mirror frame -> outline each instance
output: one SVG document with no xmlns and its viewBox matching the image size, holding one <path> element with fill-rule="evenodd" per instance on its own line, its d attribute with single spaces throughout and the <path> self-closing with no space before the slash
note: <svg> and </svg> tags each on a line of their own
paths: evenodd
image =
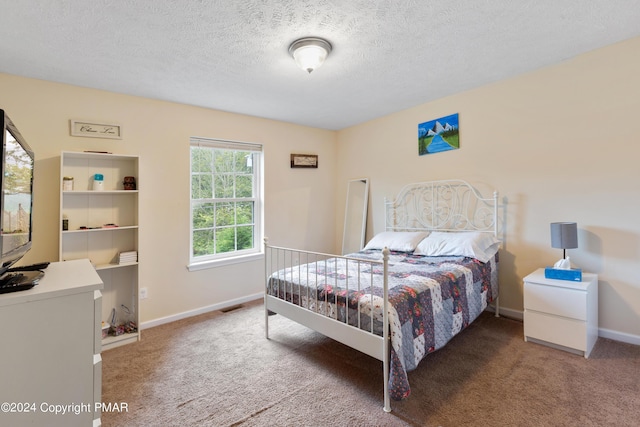
<svg viewBox="0 0 640 427">
<path fill-rule="evenodd" d="M 361 178 L 359 179 L 353 179 L 348 181 L 346 202 L 345 207 L 345 216 L 343 233 L 342 252 L 343 255 L 359 251 L 364 247 L 365 239 L 368 209 L 369 182 L 367 178 Z M 359 246 L 356 251 L 351 249 L 356 241 Z M 364 184 L 364 188 L 356 188 L 355 184 Z"/>
</svg>

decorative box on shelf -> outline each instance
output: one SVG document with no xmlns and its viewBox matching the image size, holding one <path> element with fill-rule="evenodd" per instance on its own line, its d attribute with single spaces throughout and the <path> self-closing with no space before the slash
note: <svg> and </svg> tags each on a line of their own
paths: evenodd
<svg viewBox="0 0 640 427">
<path fill-rule="evenodd" d="M 561 269 L 550 267 L 545 267 L 545 278 L 549 279 L 564 280 L 580 282 L 582 281 L 582 269 Z"/>
</svg>

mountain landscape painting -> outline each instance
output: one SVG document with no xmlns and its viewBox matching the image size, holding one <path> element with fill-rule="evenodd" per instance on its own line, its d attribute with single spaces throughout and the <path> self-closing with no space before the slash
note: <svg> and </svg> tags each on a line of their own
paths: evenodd
<svg viewBox="0 0 640 427">
<path fill-rule="evenodd" d="M 418 145 L 419 155 L 431 154 L 446 151 L 457 149 L 459 148 L 459 128 L 458 113 L 434 120 L 422 123 L 418 125 Z"/>
</svg>

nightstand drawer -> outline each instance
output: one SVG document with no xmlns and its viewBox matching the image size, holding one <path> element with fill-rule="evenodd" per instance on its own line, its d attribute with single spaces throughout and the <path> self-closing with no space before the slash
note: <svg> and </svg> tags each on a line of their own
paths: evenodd
<svg viewBox="0 0 640 427">
<path fill-rule="evenodd" d="M 542 313 L 529 311 L 525 311 L 524 316 L 524 333 L 525 337 L 529 337 L 572 348 L 583 351 L 585 351 L 587 346 L 586 322 L 564 318 L 560 318 Z"/>
<path fill-rule="evenodd" d="M 524 305 L 525 311 L 531 310 L 583 321 L 587 319 L 587 292 L 578 290 L 540 284 L 529 282 L 525 282 L 524 287 Z"/>
</svg>

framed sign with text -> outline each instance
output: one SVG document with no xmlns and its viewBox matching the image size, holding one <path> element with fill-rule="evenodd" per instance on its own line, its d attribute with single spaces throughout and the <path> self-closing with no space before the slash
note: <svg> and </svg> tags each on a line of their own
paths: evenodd
<svg viewBox="0 0 640 427">
<path fill-rule="evenodd" d="M 109 124 L 93 123 L 72 119 L 70 122 L 70 132 L 72 136 L 91 137 L 99 138 L 122 139 L 122 133 L 121 126 L 116 124 Z"/>
</svg>

